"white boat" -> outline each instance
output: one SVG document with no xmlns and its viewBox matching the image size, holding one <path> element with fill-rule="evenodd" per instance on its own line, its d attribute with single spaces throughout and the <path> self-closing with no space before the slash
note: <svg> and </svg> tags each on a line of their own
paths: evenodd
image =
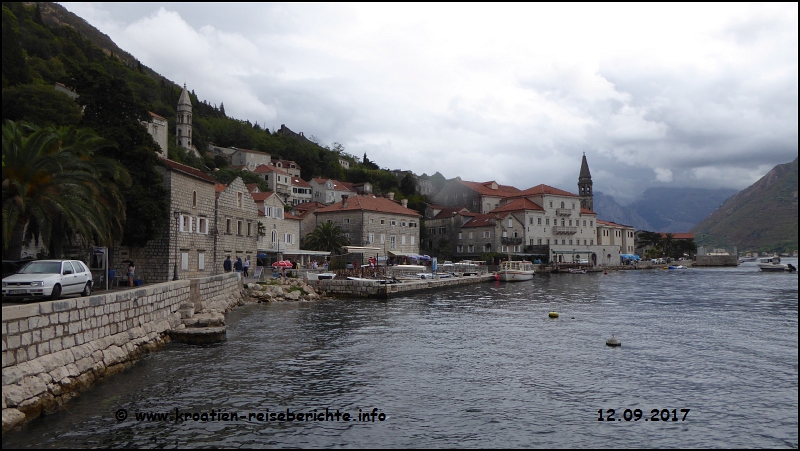
<svg viewBox="0 0 800 451">
<path fill-rule="evenodd" d="M 520 281 L 531 280 L 535 273 L 533 263 L 529 261 L 503 261 L 498 272 L 499 277 L 501 281 Z"/>
<path fill-rule="evenodd" d="M 569 273 L 574 274 L 586 274 L 586 269 L 582 268 L 569 268 Z"/>
<path fill-rule="evenodd" d="M 778 255 L 768 258 L 760 259 L 758 265 L 761 271 L 768 272 L 779 272 L 786 271 L 789 269 L 787 265 L 780 263 L 780 258 Z"/>
<path fill-rule="evenodd" d="M 336 275 L 335 273 L 320 273 L 308 272 L 307 274 L 306 272 L 307 280 L 328 280 L 333 279 L 337 276 Z"/>
</svg>

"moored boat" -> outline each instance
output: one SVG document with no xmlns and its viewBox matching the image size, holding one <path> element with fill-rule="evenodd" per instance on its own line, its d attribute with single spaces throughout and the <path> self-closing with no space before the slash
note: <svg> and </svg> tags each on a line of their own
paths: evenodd
<svg viewBox="0 0 800 451">
<path fill-rule="evenodd" d="M 503 261 L 498 272 L 499 277 L 501 281 L 520 281 L 531 280 L 535 273 L 533 263 L 529 261 Z"/>
<path fill-rule="evenodd" d="M 569 268 L 569 273 L 574 274 L 586 274 L 586 269 L 582 268 Z"/>
</svg>

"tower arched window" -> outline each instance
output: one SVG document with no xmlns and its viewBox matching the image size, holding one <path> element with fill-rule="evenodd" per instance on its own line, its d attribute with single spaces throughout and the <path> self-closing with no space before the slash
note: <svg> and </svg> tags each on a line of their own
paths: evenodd
<svg viewBox="0 0 800 451">
<path fill-rule="evenodd" d="M 565 203 L 563 202 L 561 202 L 561 208 L 564 208 L 565 207 Z"/>
<path fill-rule="evenodd" d="M 182 130 L 180 129 L 178 129 L 178 138 L 180 139 L 182 136 Z"/>
</svg>

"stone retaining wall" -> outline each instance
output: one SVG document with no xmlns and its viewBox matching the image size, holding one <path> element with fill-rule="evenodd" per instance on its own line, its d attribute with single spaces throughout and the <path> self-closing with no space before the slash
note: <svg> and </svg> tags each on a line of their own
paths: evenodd
<svg viewBox="0 0 800 451">
<path fill-rule="evenodd" d="M 89 387 L 97 380 L 128 368 L 141 356 L 156 349 L 167 341 L 166 332 L 183 327 L 178 310 L 182 304 L 193 302 L 197 311 L 225 312 L 239 303 L 242 297 L 240 277 L 236 272 L 205 278 L 167 282 L 141 288 L 90 296 L 12 306 L 2 308 L 2 423 L 4 432 L 41 414 L 47 413 Z"/>
</svg>

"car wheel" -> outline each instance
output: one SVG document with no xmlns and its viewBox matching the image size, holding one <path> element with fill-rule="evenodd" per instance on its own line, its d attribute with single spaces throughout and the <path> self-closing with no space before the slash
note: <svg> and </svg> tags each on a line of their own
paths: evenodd
<svg viewBox="0 0 800 451">
<path fill-rule="evenodd" d="M 89 282 L 87 282 L 85 287 L 81 294 L 82 297 L 85 297 L 91 295 L 92 290 L 91 287 L 91 283 Z"/>
<path fill-rule="evenodd" d="M 62 290 L 61 286 L 57 283 L 53 288 L 51 295 L 51 300 L 56 300 L 60 297 Z"/>
</svg>

